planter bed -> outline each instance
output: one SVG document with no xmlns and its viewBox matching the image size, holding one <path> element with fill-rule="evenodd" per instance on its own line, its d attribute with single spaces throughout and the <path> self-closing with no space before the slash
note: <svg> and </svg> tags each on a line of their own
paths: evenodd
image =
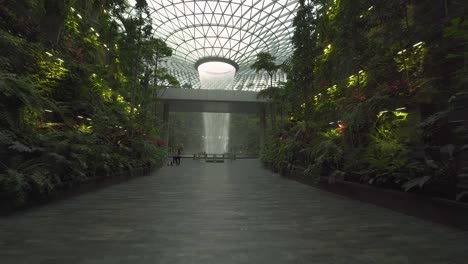
<svg viewBox="0 0 468 264">
<path fill-rule="evenodd" d="M 139 168 L 109 176 L 90 178 L 80 182 L 65 182 L 55 188 L 55 191 L 49 194 L 45 197 L 35 197 L 22 206 L 14 206 L 9 203 L 3 204 L 0 203 L 0 216 L 8 215 L 18 211 L 45 204 L 51 202 L 60 200 L 96 190 L 133 179 L 134 178 L 148 175 L 153 169 L 146 167 L 144 168 Z"/>
<path fill-rule="evenodd" d="M 284 177 L 327 191 L 342 195 L 350 198 L 384 207 L 398 212 L 417 217 L 427 220 L 463 229 L 468 231 L 468 204 L 445 199 L 431 197 L 398 191 L 379 188 L 367 185 L 344 181 L 337 181 L 331 184 L 324 182 L 318 183 L 309 177 L 298 175 L 289 175 Z"/>
</svg>

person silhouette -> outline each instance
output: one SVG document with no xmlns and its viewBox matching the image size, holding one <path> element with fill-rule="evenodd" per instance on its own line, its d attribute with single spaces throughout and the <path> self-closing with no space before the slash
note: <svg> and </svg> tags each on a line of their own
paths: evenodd
<svg viewBox="0 0 468 264">
<path fill-rule="evenodd" d="M 182 146 L 181 148 L 180 145 L 177 149 L 176 161 L 176 165 L 180 165 L 181 161 Z"/>
</svg>

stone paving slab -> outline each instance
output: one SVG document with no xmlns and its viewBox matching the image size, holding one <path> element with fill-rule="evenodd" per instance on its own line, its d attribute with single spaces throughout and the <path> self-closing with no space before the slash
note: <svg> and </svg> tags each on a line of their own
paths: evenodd
<svg viewBox="0 0 468 264">
<path fill-rule="evenodd" d="M 139 178 L 117 185 L 15 214 L 11 216 L 0 218 L 0 264 L 7 264 L 80 264 L 213 263 L 262 263 L 385 264 L 389 263 L 460 264 L 468 264 L 468 232 L 428 222 L 372 205 L 352 200 L 283 178 L 262 168 L 259 160 L 240 160 L 223 163 L 207 163 L 191 160 L 182 160 L 182 166 L 165 167 L 149 176 Z"/>
</svg>

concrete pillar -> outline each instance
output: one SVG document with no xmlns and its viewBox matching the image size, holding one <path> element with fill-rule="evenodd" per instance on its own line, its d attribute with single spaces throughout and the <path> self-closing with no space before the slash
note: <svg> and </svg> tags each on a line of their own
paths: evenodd
<svg viewBox="0 0 468 264">
<path fill-rule="evenodd" d="M 266 121 L 266 110 L 265 106 L 262 106 L 260 109 L 260 146 L 260 150 L 262 149 L 265 143 L 266 133 L 267 122 Z"/>
<path fill-rule="evenodd" d="M 274 131 L 276 126 L 276 119 L 275 117 L 276 113 L 274 107 L 272 103 L 268 103 L 268 113 L 270 117 L 270 127 L 272 131 Z"/>
<path fill-rule="evenodd" d="M 162 115 L 162 119 L 163 121 L 161 131 L 161 138 L 166 141 L 166 142 L 169 147 L 169 117 L 170 109 L 169 104 L 165 103 L 163 104 Z"/>
</svg>

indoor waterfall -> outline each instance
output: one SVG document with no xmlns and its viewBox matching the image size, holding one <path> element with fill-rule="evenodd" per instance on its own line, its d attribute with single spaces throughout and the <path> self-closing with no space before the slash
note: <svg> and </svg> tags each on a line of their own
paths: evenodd
<svg viewBox="0 0 468 264">
<path fill-rule="evenodd" d="M 203 137 L 204 147 L 204 151 L 209 154 L 222 154 L 228 152 L 230 121 L 230 114 L 226 113 L 203 113 L 204 127 L 204 133 Z M 227 63 L 214 61 L 212 62 L 208 62 L 201 64 L 198 68 L 201 86 L 201 89 L 206 89 L 225 90 L 232 89 L 232 85 L 236 71 L 234 67 Z"/>
</svg>

